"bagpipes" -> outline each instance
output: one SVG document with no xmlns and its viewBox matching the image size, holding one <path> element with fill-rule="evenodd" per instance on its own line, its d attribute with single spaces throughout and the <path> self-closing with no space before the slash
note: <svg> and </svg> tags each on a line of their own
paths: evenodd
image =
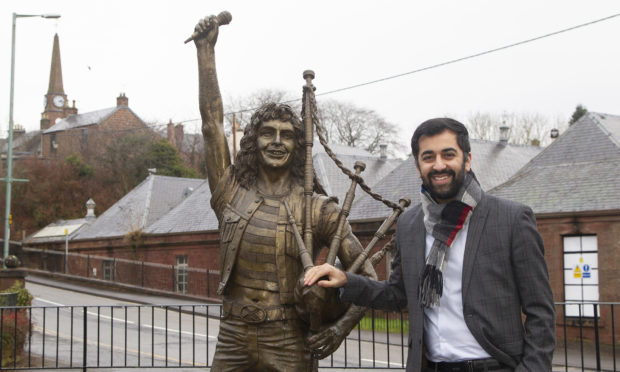
<svg viewBox="0 0 620 372">
<path fill-rule="evenodd" d="M 331 150 L 328 145 L 323 135 L 323 130 L 318 121 L 317 107 L 314 93 L 315 88 L 312 82 L 315 76 L 314 71 L 308 70 L 303 73 L 306 83 L 303 88 L 303 97 L 302 114 L 305 130 L 305 138 L 306 154 L 304 174 L 304 235 L 303 240 L 297 228 L 296 222 L 288 206 L 285 202 L 290 224 L 297 243 L 300 259 L 305 272 L 313 266 L 312 256 L 308 248 L 312 249 L 313 245 L 312 224 L 312 197 L 314 190 L 314 170 L 312 154 L 315 124 L 317 128 L 317 136 L 328 154 L 336 164 L 352 181 L 343 203 L 338 220 L 337 229 L 328 249 L 326 262 L 334 266 L 343 237 L 343 232 L 355 195 L 355 190 L 358 185 L 371 196 L 393 209 L 393 213 L 383 222 L 369 243 L 345 271 L 356 274 L 366 261 L 378 242 L 382 239 L 404 210 L 412 202 L 407 198 L 400 199 L 398 204 L 391 202 L 372 192 L 360 175 L 366 167 L 364 163 L 359 161 L 354 164 L 355 174 L 344 167 Z M 312 332 L 318 332 L 324 324 L 328 324 L 339 318 L 349 306 L 340 301 L 336 289 L 319 287 L 316 284 L 308 288 L 303 285 L 303 275 L 298 281 L 295 291 L 297 310 L 301 318 L 309 323 L 309 327 Z M 393 239 L 369 258 L 373 268 L 384 256 L 393 243 Z"/>
</svg>

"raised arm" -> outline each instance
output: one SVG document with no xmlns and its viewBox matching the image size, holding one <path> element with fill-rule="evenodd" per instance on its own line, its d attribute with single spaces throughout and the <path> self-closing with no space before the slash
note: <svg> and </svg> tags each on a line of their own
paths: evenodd
<svg viewBox="0 0 620 372">
<path fill-rule="evenodd" d="M 208 180 L 211 191 L 213 192 L 224 173 L 230 164 L 230 154 L 223 126 L 223 105 L 216 72 L 214 47 L 217 41 L 219 29 L 219 24 L 216 16 L 207 16 L 196 25 L 195 30 L 199 35 L 194 39 L 197 50 L 199 77 L 199 104 L 202 121 L 202 130 L 205 146 L 205 156 Z"/>
</svg>

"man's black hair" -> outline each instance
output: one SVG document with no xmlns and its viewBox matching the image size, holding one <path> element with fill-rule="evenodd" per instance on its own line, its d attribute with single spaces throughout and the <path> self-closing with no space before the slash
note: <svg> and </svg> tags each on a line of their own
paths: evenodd
<svg viewBox="0 0 620 372">
<path fill-rule="evenodd" d="M 470 153 L 471 149 L 468 132 L 465 126 L 456 120 L 449 118 L 435 118 L 426 121 L 419 125 L 415 131 L 412 138 L 411 143 L 412 154 L 417 164 L 418 163 L 419 147 L 419 141 L 421 136 L 435 136 L 447 130 L 454 132 L 457 136 L 457 142 L 465 157 Z"/>
</svg>

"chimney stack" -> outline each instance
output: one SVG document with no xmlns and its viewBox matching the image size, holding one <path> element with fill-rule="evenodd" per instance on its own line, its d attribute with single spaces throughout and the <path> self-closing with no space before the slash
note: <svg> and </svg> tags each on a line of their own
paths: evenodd
<svg viewBox="0 0 620 372">
<path fill-rule="evenodd" d="M 88 221 L 90 221 L 96 218 L 95 213 L 95 209 L 96 203 L 91 199 L 93 198 L 89 198 L 89 199 L 86 203 L 87 212 L 85 218 Z"/>
<path fill-rule="evenodd" d="M 173 124 L 171 119 L 170 119 L 168 124 L 167 125 L 167 139 L 171 145 L 176 146 L 175 141 L 175 137 L 174 124 Z"/>
<path fill-rule="evenodd" d="M 183 125 L 179 123 L 174 128 L 174 132 L 175 142 L 174 144 L 180 153 L 181 151 L 183 146 L 184 136 L 184 127 Z"/>
<path fill-rule="evenodd" d="M 49 117 L 46 113 L 42 113 L 40 123 L 40 130 L 43 131 L 50 128 L 51 124 Z"/>
<path fill-rule="evenodd" d="M 387 144 L 381 144 L 379 145 L 380 151 L 380 159 L 383 160 L 387 159 Z"/>
<path fill-rule="evenodd" d="M 500 145 L 506 145 L 508 141 L 510 127 L 507 126 L 504 121 L 500 127 L 499 128 L 499 141 Z"/>
<path fill-rule="evenodd" d="M 75 104 L 76 100 L 72 100 L 72 105 L 70 108 L 66 103 L 64 111 L 68 115 L 77 115 L 78 111 Z"/>
<path fill-rule="evenodd" d="M 18 124 L 17 123 L 14 127 L 14 131 L 13 132 L 14 138 L 16 138 L 24 134 L 25 134 L 26 131 L 25 131 L 24 127 Z"/>
<path fill-rule="evenodd" d="M 123 106 L 128 106 L 128 99 L 125 94 L 126 93 L 120 93 L 120 94 L 117 98 L 117 105 L 118 107 Z"/>
</svg>

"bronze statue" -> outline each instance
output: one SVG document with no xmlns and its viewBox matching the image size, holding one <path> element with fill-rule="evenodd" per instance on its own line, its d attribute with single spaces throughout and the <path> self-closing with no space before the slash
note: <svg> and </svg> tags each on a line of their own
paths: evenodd
<svg viewBox="0 0 620 372">
<path fill-rule="evenodd" d="M 244 131 L 239 152 L 232 166 L 223 126 L 223 106 L 216 73 L 214 48 L 218 37 L 219 25 L 230 22 L 230 13 L 217 16 L 209 16 L 199 22 L 192 37 L 197 49 L 199 73 L 199 98 L 208 180 L 212 194 L 211 205 L 219 220 L 221 247 L 221 279 L 218 291 L 223 297 L 223 316 L 211 371 L 310 371 L 316 368 L 316 359 L 324 358 L 336 350 L 344 338 L 363 316 L 364 308 L 352 306 L 334 322 L 324 325 L 316 332 L 309 332 L 309 323 L 297 312 L 295 290 L 303 271 L 294 230 L 302 230 L 304 225 L 311 228 L 312 244 L 307 248 L 315 258 L 320 249 L 328 246 L 337 233 L 341 241 L 338 258 L 345 267 L 351 266 L 363 249 L 347 223 L 338 223 L 340 211 L 334 198 L 327 197 L 315 176 L 308 213 L 304 213 L 306 202 L 304 197 L 305 129 L 296 113 L 287 105 L 274 103 L 266 104 L 256 111 Z M 370 262 L 364 262 L 360 270 L 363 275 L 376 278 Z M 296 229 L 288 222 L 295 221 Z M 308 214 L 312 220 L 306 224 Z"/>
</svg>

